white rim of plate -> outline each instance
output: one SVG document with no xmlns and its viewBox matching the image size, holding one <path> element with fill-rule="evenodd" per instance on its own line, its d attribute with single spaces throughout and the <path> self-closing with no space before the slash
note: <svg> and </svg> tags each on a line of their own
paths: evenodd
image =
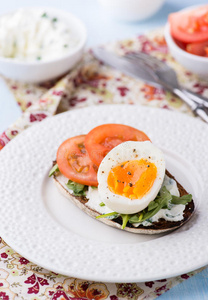
<svg viewBox="0 0 208 300">
<path fill-rule="evenodd" d="M 0 191 L 1 206 L 3 218 L 0 218 L 1 236 L 12 248 L 31 261 L 47 269 L 64 275 L 98 281 L 113 282 L 139 282 L 171 277 L 191 271 L 208 264 L 208 236 L 206 230 L 208 223 L 207 210 L 208 212 L 208 201 L 204 201 L 192 219 L 180 229 L 163 237 L 147 242 L 135 244 L 106 244 L 83 238 L 58 225 L 47 213 L 43 206 L 41 198 L 43 181 L 54 158 L 59 144 L 68 137 L 88 132 L 92 128 L 103 123 L 117 123 L 128 124 L 146 132 L 155 144 L 176 152 L 192 164 L 201 176 L 201 186 L 205 187 L 208 174 L 208 155 L 206 150 L 208 145 L 206 138 L 208 133 L 208 126 L 201 121 L 185 115 L 160 109 L 126 105 L 101 105 L 70 111 L 45 120 L 22 133 L 8 144 L 0 153 L 0 160 L 1 166 L 0 181 L 3 185 Z M 206 188 L 204 189 L 203 201 L 207 196 Z"/>
</svg>

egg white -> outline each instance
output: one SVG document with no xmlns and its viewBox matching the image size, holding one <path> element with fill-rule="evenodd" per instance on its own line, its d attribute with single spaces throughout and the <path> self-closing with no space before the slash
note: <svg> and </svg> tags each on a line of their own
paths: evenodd
<svg viewBox="0 0 208 300">
<path fill-rule="evenodd" d="M 98 180 L 98 189 L 99 195 L 103 202 L 111 209 L 116 212 L 123 214 L 131 214 L 136 213 L 142 210 L 147 207 L 150 202 L 155 199 L 162 185 L 164 179 L 165 173 L 165 164 L 164 155 L 160 149 L 153 145 L 150 141 L 138 142 L 130 141 L 122 143 L 111 150 L 104 158 L 101 163 L 99 167 L 97 176 Z M 149 192 L 145 194 L 142 198 L 132 200 L 124 196 L 119 195 L 112 192 L 109 189 L 107 181 L 110 170 L 126 161 L 136 160 L 147 159 L 149 162 L 154 163 L 157 168 L 157 175 L 152 187 Z"/>
</svg>

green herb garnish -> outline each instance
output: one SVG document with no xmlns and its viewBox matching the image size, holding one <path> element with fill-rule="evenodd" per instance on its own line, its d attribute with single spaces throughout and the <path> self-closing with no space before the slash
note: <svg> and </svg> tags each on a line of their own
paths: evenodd
<svg viewBox="0 0 208 300">
<path fill-rule="evenodd" d="M 105 204 L 106 203 L 102 202 L 99 204 L 101 207 L 105 206 Z"/>
<path fill-rule="evenodd" d="M 52 21 L 53 22 L 57 22 L 59 20 L 57 18 L 53 18 Z"/>
<path fill-rule="evenodd" d="M 41 60 L 41 56 L 37 56 L 36 58 L 37 60 Z"/>
<path fill-rule="evenodd" d="M 154 202 L 156 201 L 151 201 L 148 206 L 148 211 L 150 211 L 156 208 L 157 206 L 158 208 L 158 203 Z"/>
<path fill-rule="evenodd" d="M 50 176 L 54 175 L 55 172 L 59 172 L 58 164 L 54 165 L 52 169 L 51 169 L 49 173 L 49 177 L 52 177 Z"/>
<path fill-rule="evenodd" d="M 41 17 L 43 18 L 47 18 L 48 16 L 46 12 L 44 13 L 43 13 Z"/>
<path fill-rule="evenodd" d="M 112 213 L 103 214 L 96 217 L 96 219 L 105 218 L 111 217 L 116 218 L 120 215 L 116 212 L 112 212 Z"/>
<path fill-rule="evenodd" d="M 75 181 L 68 180 L 68 183 L 66 184 L 67 188 L 68 188 L 74 192 L 72 193 L 76 196 L 85 196 L 86 194 L 87 189 L 88 191 L 88 186 L 74 182 Z"/>
<path fill-rule="evenodd" d="M 172 198 L 171 203 L 176 205 L 181 204 L 185 205 L 190 202 L 191 202 L 192 198 L 192 195 L 190 194 L 186 194 L 188 195 L 185 195 L 181 197 L 172 196 Z"/>
<path fill-rule="evenodd" d="M 124 229 L 126 226 L 131 216 L 132 215 L 125 214 L 121 214 L 122 220 L 122 224 L 121 228 Z"/>
<path fill-rule="evenodd" d="M 68 48 L 68 44 L 64 44 L 63 48 L 64 46 L 64 48 Z"/>
<path fill-rule="evenodd" d="M 155 200 L 150 202 L 147 208 L 146 208 L 142 211 L 136 214 L 131 216 L 129 220 L 130 223 L 137 223 L 142 222 L 149 219 L 155 215 L 160 209 L 166 209 L 171 208 L 171 204 L 175 205 L 182 204 L 186 205 L 186 204 L 192 200 L 192 196 L 191 194 L 185 195 L 181 197 L 177 197 L 170 194 L 170 193 L 165 186 L 163 186 L 159 193 L 155 199 Z"/>
<path fill-rule="evenodd" d="M 117 212 L 113 212 L 111 213 L 103 214 L 96 217 L 96 219 L 104 218 L 115 219 L 119 217 L 120 215 L 122 219 L 122 224 L 121 228 L 124 229 L 126 226 L 130 217 L 131 217 L 131 215 L 125 214 L 118 214 Z M 100 206 L 103 206 L 102 203 L 99 204 L 101 205 Z M 104 205 L 106 204 L 103 203 Z"/>
<path fill-rule="evenodd" d="M 155 199 L 155 200 L 150 202 L 147 208 L 136 214 L 120 214 L 116 212 L 113 212 L 108 214 L 104 214 L 97 217 L 96 216 L 97 219 L 105 217 L 113 217 L 113 219 L 120 217 L 122 218 L 122 227 L 120 228 L 124 229 L 129 221 L 132 225 L 132 223 L 140 223 L 151 218 L 161 209 L 171 209 L 171 205 L 176 205 L 181 204 L 185 205 L 192 200 L 192 196 L 191 194 L 185 195 L 181 197 L 177 197 L 170 194 L 170 193 L 164 185 L 160 191 Z"/>
</svg>

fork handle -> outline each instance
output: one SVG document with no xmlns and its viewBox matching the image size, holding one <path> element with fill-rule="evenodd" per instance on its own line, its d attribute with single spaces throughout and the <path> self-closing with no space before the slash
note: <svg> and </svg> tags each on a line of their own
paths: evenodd
<svg viewBox="0 0 208 300">
<path fill-rule="evenodd" d="M 194 102 L 183 90 L 177 89 L 173 89 L 173 92 L 178 96 L 185 102 L 187 103 L 194 113 L 200 117 L 201 119 L 207 123 L 208 123 L 208 107 L 205 107 L 204 105 Z"/>
<path fill-rule="evenodd" d="M 181 89 L 182 91 L 193 100 L 197 103 L 201 105 L 203 105 L 207 107 L 208 107 L 208 98 L 202 96 L 189 90 L 182 88 Z"/>
<path fill-rule="evenodd" d="M 199 106 L 195 109 L 194 113 L 195 112 L 199 117 L 200 115 L 201 119 L 208 123 L 208 109 L 207 107 Z"/>
</svg>

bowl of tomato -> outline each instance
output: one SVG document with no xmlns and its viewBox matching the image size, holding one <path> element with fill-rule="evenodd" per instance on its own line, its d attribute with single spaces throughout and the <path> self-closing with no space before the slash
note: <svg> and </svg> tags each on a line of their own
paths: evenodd
<svg viewBox="0 0 208 300">
<path fill-rule="evenodd" d="M 199 6 L 193 6 L 175 13 L 170 14 L 168 18 L 168 22 L 165 27 L 165 38 L 172 56 L 183 66 L 188 70 L 201 76 L 208 75 L 208 5 L 203 5 Z"/>
</svg>

